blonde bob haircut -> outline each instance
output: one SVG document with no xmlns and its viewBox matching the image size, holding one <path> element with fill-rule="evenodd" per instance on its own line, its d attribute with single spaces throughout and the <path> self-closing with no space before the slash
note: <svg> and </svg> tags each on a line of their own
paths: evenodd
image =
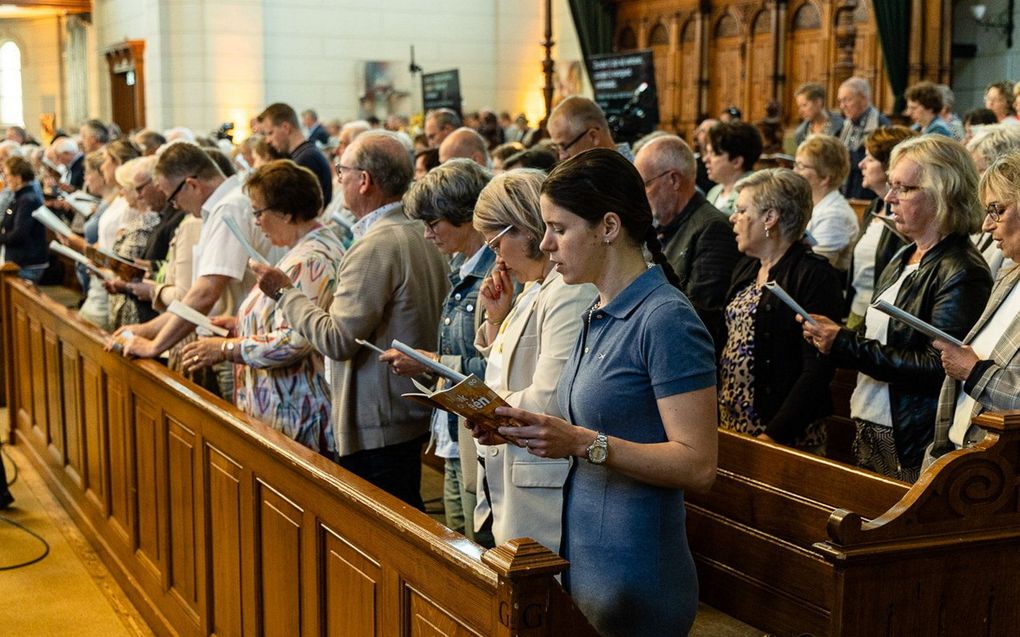
<svg viewBox="0 0 1020 637">
<path fill-rule="evenodd" d="M 1020 205 L 1020 150 L 1014 150 L 996 160 L 985 172 L 980 180 L 979 191 L 981 200 L 986 202 L 997 198 L 1001 204 L 1015 206 Z"/>
<path fill-rule="evenodd" d="M 796 152 L 806 154 L 812 162 L 815 172 L 822 178 L 828 178 L 829 187 L 833 189 L 839 187 L 845 180 L 850 171 L 849 156 L 846 146 L 836 137 L 828 135 L 811 135 L 801 143 Z"/>
<path fill-rule="evenodd" d="M 479 194 L 472 221 L 474 228 L 481 233 L 497 233 L 512 225 L 515 232 L 524 233 L 529 239 L 528 256 L 534 260 L 543 257 L 539 246 L 545 231 L 545 224 L 541 216 L 540 199 L 542 185 L 546 178 L 546 172 L 535 169 L 516 169 L 495 176 Z"/>
<path fill-rule="evenodd" d="M 921 179 L 919 185 L 935 206 L 935 221 L 942 234 L 972 235 L 980 230 L 984 212 L 978 198 L 978 177 L 975 163 L 961 143 L 940 135 L 925 135 L 904 141 L 893 149 L 890 160 L 890 172 L 901 160 L 908 159 L 916 163 L 921 169 Z"/>
</svg>

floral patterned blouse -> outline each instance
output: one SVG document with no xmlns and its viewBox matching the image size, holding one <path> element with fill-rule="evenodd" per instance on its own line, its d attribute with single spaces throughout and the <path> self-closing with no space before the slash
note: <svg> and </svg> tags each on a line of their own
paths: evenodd
<svg viewBox="0 0 1020 637">
<path fill-rule="evenodd" d="M 764 432 L 765 428 L 754 408 L 754 317 L 764 289 L 753 283 L 738 293 L 725 309 L 725 318 L 728 328 L 728 338 L 720 357 L 719 370 L 721 383 L 719 400 L 720 410 L 720 427 L 756 436 Z"/>
<path fill-rule="evenodd" d="M 255 286 L 239 307 L 237 329 L 241 354 L 245 365 L 235 365 L 235 403 L 242 410 L 295 440 L 330 458 L 336 458 L 336 446 L 330 422 L 330 389 L 325 378 L 323 357 L 286 322 L 276 303 Z M 325 311 L 332 303 L 338 268 L 344 249 L 334 233 L 321 226 L 306 234 L 278 263 L 277 267 L 289 276 L 293 285 Z"/>
</svg>

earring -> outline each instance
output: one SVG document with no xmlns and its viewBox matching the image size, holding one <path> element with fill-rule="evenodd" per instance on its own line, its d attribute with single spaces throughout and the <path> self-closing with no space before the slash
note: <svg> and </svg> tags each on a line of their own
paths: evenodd
<svg viewBox="0 0 1020 637">
<path fill-rule="evenodd" d="M 608 246 L 612 243 L 610 239 L 607 238 L 603 240 L 604 245 Z"/>
<path fill-rule="evenodd" d="M 765 238 L 770 238 L 771 234 L 770 229 L 771 228 L 767 227 L 765 229 Z"/>
</svg>

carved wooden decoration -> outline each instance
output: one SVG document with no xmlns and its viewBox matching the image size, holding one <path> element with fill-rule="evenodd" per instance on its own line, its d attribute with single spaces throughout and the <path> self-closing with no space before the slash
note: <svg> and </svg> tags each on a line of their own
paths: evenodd
<svg viewBox="0 0 1020 637">
<path fill-rule="evenodd" d="M 784 119 L 790 126 L 798 122 L 793 96 L 800 83 L 817 82 L 827 87 L 829 107 L 836 109 L 836 90 L 842 81 L 856 74 L 872 82 L 874 103 L 886 113 L 895 103 L 888 81 L 870 0 L 613 0 L 617 6 L 615 49 L 621 51 L 649 47 L 653 52 L 660 105 L 660 128 L 690 136 L 700 115 L 718 117 L 721 110 L 735 105 L 749 122 L 763 119 L 767 102 L 777 99 L 784 107 Z M 913 3 L 908 84 L 924 79 L 947 83 L 950 74 L 951 10 L 949 0 Z M 665 39 L 673 27 L 676 37 Z"/>
</svg>

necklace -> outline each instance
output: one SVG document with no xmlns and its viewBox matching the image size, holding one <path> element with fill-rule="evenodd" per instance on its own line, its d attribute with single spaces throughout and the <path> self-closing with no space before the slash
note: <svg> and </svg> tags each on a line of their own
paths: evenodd
<svg viewBox="0 0 1020 637">
<path fill-rule="evenodd" d="M 589 310 L 587 319 L 588 329 L 590 330 L 591 321 L 594 313 L 596 311 L 601 307 L 601 302 L 598 298 L 593 305 Z"/>
</svg>

